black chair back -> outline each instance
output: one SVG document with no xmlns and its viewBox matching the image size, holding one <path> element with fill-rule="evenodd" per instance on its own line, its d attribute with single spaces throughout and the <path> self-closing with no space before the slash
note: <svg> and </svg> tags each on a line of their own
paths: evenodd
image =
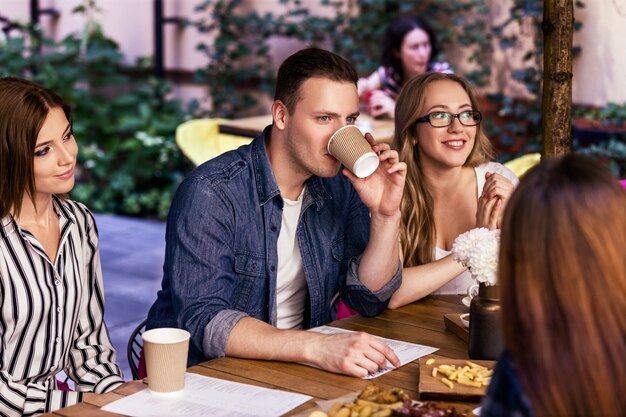
<svg viewBox="0 0 626 417">
<path fill-rule="evenodd" d="M 143 320 L 132 332 L 129 338 L 127 349 L 127 357 L 128 361 L 131 371 L 133 380 L 137 380 L 140 379 L 138 372 L 139 362 L 141 351 L 143 347 L 143 342 L 141 336 L 145 330 L 146 320 Z"/>
</svg>

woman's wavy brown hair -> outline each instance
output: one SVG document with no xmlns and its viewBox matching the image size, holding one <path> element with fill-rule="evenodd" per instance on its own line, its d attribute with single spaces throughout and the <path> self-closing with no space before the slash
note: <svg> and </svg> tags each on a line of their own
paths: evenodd
<svg viewBox="0 0 626 417">
<path fill-rule="evenodd" d="M 424 115 L 425 90 L 434 82 L 445 80 L 458 83 L 468 94 L 473 110 L 480 111 L 476 95 L 468 81 L 458 75 L 441 73 L 425 73 L 410 80 L 403 88 L 397 100 L 395 111 L 395 129 L 393 147 L 399 152 L 400 160 L 407 164 L 407 175 L 401 207 L 402 218 L 401 233 L 404 266 L 408 267 L 428 263 L 433 260 L 433 251 L 436 240 L 436 233 L 434 219 L 434 203 L 425 181 L 419 162 L 419 140 L 416 120 Z M 479 166 L 493 159 L 493 151 L 490 140 L 484 135 L 480 123 L 477 127 L 475 144 L 465 164 L 472 167 Z"/>
<path fill-rule="evenodd" d="M 63 109 L 66 117 L 71 122 L 70 108 L 65 104 L 61 97 L 51 90 L 30 81 L 14 77 L 1 77 L 0 82 L 0 179 L 0 220 L 12 210 L 15 217 L 19 215 L 25 192 L 33 200 L 35 192 L 34 165 L 34 151 L 38 134 L 50 110 L 56 107 Z"/>
<path fill-rule="evenodd" d="M 537 417 L 626 416 L 626 373 L 623 368 L 626 352 L 626 192 L 608 170 L 595 161 L 579 155 L 569 155 L 560 159 L 544 161 L 527 173 L 509 200 L 504 214 L 498 272 L 498 280 L 500 284 L 505 344 L 517 369 L 521 384 Z"/>
</svg>

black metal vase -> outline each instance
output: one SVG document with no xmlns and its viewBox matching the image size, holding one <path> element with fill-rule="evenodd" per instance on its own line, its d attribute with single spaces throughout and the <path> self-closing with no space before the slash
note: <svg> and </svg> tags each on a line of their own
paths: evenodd
<svg viewBox="0 0 626 417">
<path fill-rule="evenodd" d="M 479 283 L 479 294 L 473 298 L 470 305 L 470 314 L 469 341 L 468 352 L 470 359 L 483 360 L 496 360 L 499 356 L 503 349 L 503 339 L 500 325 L 501 317 L 501 309 L 498 290 L 498 286 L 488 286 L 483 283 Z"/>
</svg>

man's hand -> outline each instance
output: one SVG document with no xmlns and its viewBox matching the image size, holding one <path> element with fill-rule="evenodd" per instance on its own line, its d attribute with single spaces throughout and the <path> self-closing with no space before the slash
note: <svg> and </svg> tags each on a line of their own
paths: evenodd
<svg viewBox="0 0 626 417">
<path fill-rule="evenodd" d="M 406 175 L 407 167 L 405 163 L 399 161 L 399 156 L 397 152 L 391 149 L 387 143 L 376 144 L 371 134 L 367 133 L 365 136 L 372 146 L 374 151 L 379 154 L 380 165 L 373 174 L 366 178 L 359 178 L 347 169 L 342 171 L 349 179 L 358 193 L 362 201 L 369 209 L 373 217 L 377 215 L 388 217 L 396 215 L 399 211 Z"/>
<path fill-rule="evenodd" d="M 314 331 L 294 330 L 281 330 L 257 319 L 249 317 L 244 317 L 235 326 L 228 337 L 225 355 L 237 357 L 257 359 L 312 363 L 327 371 L 361 377 L 385 367 L 390 363 L 395 367 L 400 366 L 400 361 L 390 347 L 383 342 L 371 335 L 362 332 L 330 334 L 322 334 Z"/>
<path fill-rule="evenodd" d="M 307 356 L 311 358 L 310 362 L 324 369 L 332 372 L 346 374 L 362 378 L 388 366 L 388 362 L 395 367 L 400 366 L 400 362 L 391 347 L 373 336 L 363 332 L 323 335 L 318 333 L 315 338 L 306 345 Z"/>
</svg>

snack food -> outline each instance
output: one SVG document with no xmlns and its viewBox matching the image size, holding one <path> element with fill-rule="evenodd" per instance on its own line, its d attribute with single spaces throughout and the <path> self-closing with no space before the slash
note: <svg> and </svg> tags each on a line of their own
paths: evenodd
<svg viewBox="0 0 626 417">
<path fill-rule="evenodd" d="M 381 404 L 390 404 L 398 402 L 403 402 L 409 399 L 409 396 L 401 389 L 397 388 L 393 388 L 386 390 L 381 389 L 379 385 L 373 383 L 369 385 L 359 394 L 358 399 Z"/>
<path fill-rule="evenodd" d="M 466 365 L 462 367 L 453 365 L 440 365 L 437 367 L 433 367 L 432 376 L 437 377 L 439 373 L 442 374 L 441 382 L 451 389 L 454 387 L 453 381 L 465 385 L 480 388 L 489 384 L 493 370 L 470 361 L 466 361 Z"/>
<path fill-rule="evenodd" d="M 310 413 L 308 417 L 421 417 L 467 417 L 466 413 L 457 412 L 454 407 L 441 408 L 436 404 L 428 402 L 424 403 L 413 402 L 406 393 L 401 388 L 382 389 L 379 385 L 372 383 L 365 388 L 357 397 L 353 402 L 334 402 L 327 412 L 317 410 Z"/>
<path fill-rule="evenodd" d="M 308 417 L 388 417 L 393 415 L 394 410 L 400 408 L 405 401 L 410 401 L 409 396 L 401 389 L 397 388 L 393 388 L 385 390 L 375 383 L 369 385 L 360 393 L 354 401 L 350 402 L 337 402 L 333 404 L 327 413 L 320 411 L 313 411 Z"/>
<path fill-rule="evenodd" d="M 395 410 L 393 415 L 399 417 L 463 417 L 467 416 L 467 413 L 463 413 L 457 412 L 455 408 L 451 407 L 445 408 L 439 408 L 436 404 L 428 402 L 424 403 L 415 403 L 407 400 L 403 406 Z"/>
</svg>

